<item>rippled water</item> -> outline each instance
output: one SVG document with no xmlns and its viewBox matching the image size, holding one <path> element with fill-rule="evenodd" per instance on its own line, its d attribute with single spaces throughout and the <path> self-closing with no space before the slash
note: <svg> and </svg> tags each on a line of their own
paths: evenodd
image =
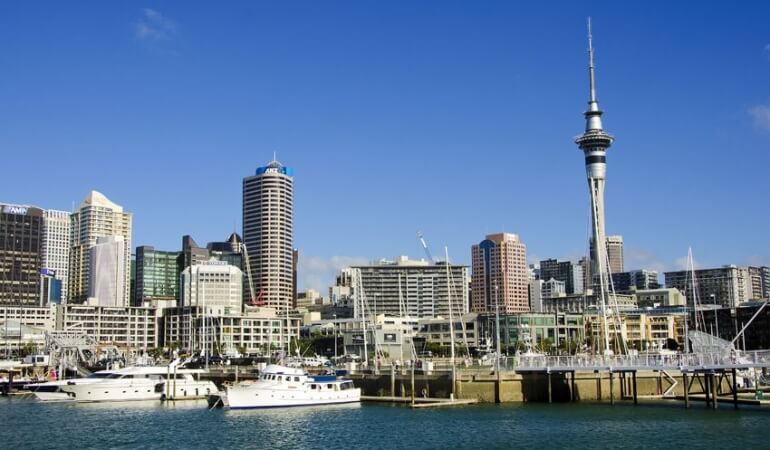
<svg viewBox="0 0 770 450">
<path fill-rule="evenodd" d="M 87 404 L 41 404 L 29 399 L 4 399 L 0 400 L 0 449 L 42 448 L 261 448 L 445 449 L 450 448 L 708 448 L 770 448 L 770 437 L 766 433 L 770 420 L 770 411 L 745 409 L 734 412 L 728 404 L 717 411 L 706 410 L 701 404 L 687 411 L 679 404 L 633 405 L 571 404 L 482 405 L 443 409 L 413 410 L 405 407 L 374 404 L 238 411 L 207 410 L 205 402 L 181 402 L 163 405 L 155 402 Z"/>
</svg>

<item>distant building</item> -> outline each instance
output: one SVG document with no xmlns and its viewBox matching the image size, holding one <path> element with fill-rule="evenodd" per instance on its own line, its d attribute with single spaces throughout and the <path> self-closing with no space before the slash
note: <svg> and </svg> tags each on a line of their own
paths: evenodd
<svg viewBox="0 0 770 450">
<path fill-rule="evenodd" d="M 242 291 L 243 281 L 241 269 L 213 259 L 205 263 L 191 266 L 182 271 L 180 291 L 181 297 L 179 306 L 190 307 L 200 307 L 205 309 L 205 313 L 210 316 L 218 316 L 232 314 L 240 314 L 242 310 Z"/>
<path fill-rule="evenodd" d="M 165 301 L 179 301 L 179 278 L 177 274 L 177 261 L 181 253 L 177 251 L 160 251 L 151 246 L 138 246 L 136 250 L 135 295 L 133 302 L 134 306 L 142 306 L 144 302 L 156 300 Z"/>
<path fill-rule="evenodd" d="M 583 267 L 579 264 L 572 263 L 571 261 L 558 261 L 554 259 L 540 261 L 540 279 L 545 280 L 554 279 L 565 283 L 566 294 L 579 294 L 583 292 L 584 286 L 584 278 Z"/>
<path fill-rule="evenodd" d="M 42 209 L 30 206 L 7 204 L 0 204 L 0 305 L 19 305 L 36 306 L 40 305 L 41 283 L 41 273 L 40 275 L 44 219 L 44 213 Z"/>
<path fill-rule="evenodd" d="M 472 279 L 471 286 L 472 292 L 471 307 L 473 312 L 494 312 L 498 306 L 501 313 L 529 312 L 528 281 L 528 271 L 526 261 L 526 247 L 517 234 L 499 233 L 489 235 L 480 243 L 472 246 Z"/>
<path fill-rule="evenodd" d="M 720 305 L 724 307 L 735 307 L 752 299 L 753 294 L 751 286 L 752 281 L 750 277 L 748 268 L 740 268 L 733 265 L 718 268 L 694 270 L 694 281 L 690 270 L 668 272 L 664 273 L 666 287 L 676 288 L 685 293 L 687 299 L 699 305 Z"/>
<path fill-rule="evenodd" d="M 656 271 L 640 270 L 633 270 L 635 271 L 611 273 L 611 277 L 614 289 L 617 292 L 626 292 L 633 289 L 642 290 L 656 289 L 660 287 L 658 280 L 658 274 Z"/>
<path fill-rule="evenodd" d="M 89 305 L 116 307 L 130 306 L 126 301 L 129 293 L 125 291 L 129 286 L 126 276 L 130 274 L 125 265 L 125 241 L 123 236 L 106 236 L 97 238 L 95 245 L 89 248 L 89 259 L 90 263 L 88 284 L 89 288 Z"/>
<path fill-rule="evenodd" d="M 543 310 L 547 313 L 565 312 L 581 314 L 589 310 L 601 308 L 601 298 L 597 293 L 589 295 L 568 295 L 560 297 L 554 297 L 547 299 L 543 298 Z M 634 295 L 620 294 L 605 297 L 605 305 L 614 311 L 623 311 L 637 308 L 636 299 Z"/>
<path fill-rule="evenodd" d="M 92 265 L 90 260 L 91 254 L 90 250 L 97 242 L 97 238 L 109 236 L 121 236 L 123 240 L 122 268 L 125 272 L 120 278 L 125 284 L 121 289 L 123 297 L 121 305 L 128 305 L 130 292 L 131 237 L 132 223 L 132 217 L 130 213 L 124 212 L 122 207 L 112 202 L 102 194 L 96 191 L 91 191 L 78 208 L 71 216 L 71 248 L 70 252 L 68 301 L 74 303 L 84 303 L 89 295 L 89 288 L 90 272 Z"/>
<path fill-rule="evenodd" d="M 423 260 L 411 260 L 404 255 L 394 261 L 383 260 L 364 266 L 354 266 L 349 269 L 344 269 L 338 278 L 338 283 L 331 291 L 334 303 L 341 307 L 340 302 L 352 302 L 355 317 L 361 317 L 361 301 L 363 301 L 366 316 L 380 314 L 418 318 L 448 317 L 450 300 L 453 306 L 452 313 L 458 315 L 468 312 L 468 266 L 449 264 L 449 274 L 445 262 L 433 263 Z"/>
<path fill-rule="evenodd" d="M 531 279 L 529 282 L 529 296 L 530 308 L 532 312 L 543 312 L 543 297 L 542 293 L 544 281 L 543 280 L 537 279 Z"/>
<path fill-rule="evenodd" d="M 246 248 L 256 297 L 255 302 L 262 305 L 276 309 L 279 313 L 292 307 L 294 298 L 293 273 L 293 170 L 274 160 L 266 166 L 259 167 L 254 175 L 243 178 L 243 243 Z"/>
<path fill-rule="evenodd" d="M 658 288 L 656 289 L 642 289 L 638 290 L 634 293 L 639 308 L 653 308 L 673 306 L 687 306 L 687 300 L 680 290 L 675 288 Z"/>
<path fill-rule="evenodd" d="M 548 280 L 543 282 L 541 290 L 542 299 L 549 299 L 557 297 L 562 297 L 566 295 L 565 283 L 552 278 Z"/>
<path fill-rule="evenodd" d="M 623 237 L 619 235 L 615 235 L 613 236 L 607 236 L 606 241 L 608 260 L 609 258 L 609 273 L 615 273 L 624 272 L 624 248 Z"/>
<path fill-rule="evenodd" d="M 42 240 L 41 269 L 45 269 L 50 273 L 52 277 L 59 281 L 60 289 L 60 299 L 66 299 L 67 295 L 69 268 L 69 259 L 71 244 L 71 220 L 70 213 L 65 211 L 49 210 L 44 210 L 44 216 Z M 41 304 L 45 305 L 46 301 Z"/>
</svg>

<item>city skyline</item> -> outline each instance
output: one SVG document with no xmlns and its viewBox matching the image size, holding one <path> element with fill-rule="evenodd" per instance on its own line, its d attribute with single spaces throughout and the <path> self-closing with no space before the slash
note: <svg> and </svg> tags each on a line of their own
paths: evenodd
<svg viewBox="0 0 770 450">
<path fill-rule="evenodd" d="M 240 228 L 240 182 L 273 155 L 296 170 L 294 243 L 300 251 L 300 288 L 327 288 L 339 267 L 402 254 L 423 256 L 416 232 L 421 229 L 436 255 L 447 244 L 452 262 L 470 265 L 470 248 L 482 235 L 499 232 L 517 233 L 527 245 L 529 263 L 548 258 L 575 260 L 586 254 L 589 225 L 582 156 L 571 141 L 581 132 L 585 105 L 585 17 L 593 16 L 598 85 L 606 126 L 618 138 L 608 156 L 612 167 L 606 191 L 607 233 L 625 236 L 626 269 L 674 270 L 692 245 L 698 266 L 770 264 L 770 243 L 762 227 L 770 218 L 760 205 L 770 192 L 765 173 L 770 132 L 770 36 L 764 28 L 768 5 L 726 12 L 709 6 L 698 9 L 699 22 L 668 28 L 669 23 L 684 23 L 693 11 L 681 6 L 636 11 L 610 5 L 591 11 L 567 5 L 552 14 L 535 6 L 523 12 L 505 4 L 448 6 L 332 6 L 315 17 L 291 18 L 292 7 L 242 5 L 204 17 L 204 10 L 172 3 L 145 9 L 137 5 L 100 5 L 85 15 L 64 9 L 59 19 L 41 18 L 23 5 L 10 6 L 0 36 L 7 44 L 0 54 L 13 68 L 0 76 L 1 120 L 7 128 L 0 145 L 14 150 L 8 166 L 22 163 L 25 153 L 45 162 L 34 177 L 8 170 L 0 181 L 1 201 L 67 211 L 91 190 L 98 190 L 134 214 L 132 246 L 151 245 L 160 250 L 178 250 L 180 236 L 188 234 L 210 242 Z M 33 34 L 26 28 L 33 17 L 42 21 Z M 396 26 L 403 32 L 395 36 L 379 34 Z M 120 170 L 112 167 L 119 154 Z"/>
</svg>

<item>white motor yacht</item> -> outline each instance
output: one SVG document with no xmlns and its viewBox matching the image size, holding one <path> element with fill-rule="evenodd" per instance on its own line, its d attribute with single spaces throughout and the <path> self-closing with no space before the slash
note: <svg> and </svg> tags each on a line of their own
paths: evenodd
<svg viewBox="0 0 770 450">
<path fill-rule="evenodd" d="M 90 384 L 104 379 L 115 372 L 110 370 L 96 371 L 86 377 L 51 381 L 26 385 L 25 389 L 33 393 L 38 400 L 47 402 L 58 401 L 70 401 L 74 400 L 74 395 L 61 389 L 62 386 L 80 384 Z"/>
<path fill-rule="evenodd" d="M 148 400 L 162 400 L 169 399 L 178 400 L 206 398 L 210 394 L 218 391 L 213 382 L 196 379 L 195 375 L 202 374 L 204 370 L 177 369 L 170 366 L 154 366 L 152 367 L 131 367 L 118 370 L 94 382 L 65 384 L 60 386 L 60 390 L 71 396 L 73 401 L 80 402 L 98 402 Z"/>
<path fill-rule="evenodd" d="M 353 385 L 352 381 L 348 379 L 339 379 L 335 376 L 310 376 L 301 369 L 277 365 L 268 365 L 262 372 L 258 380 L 251 382 L 245 382 L 232 386 L 227 387 L 225 391 L 209 396 L 209 405 L 239 409 L 304 406 L 360 402 L 361 390 Z"/>
</svg>

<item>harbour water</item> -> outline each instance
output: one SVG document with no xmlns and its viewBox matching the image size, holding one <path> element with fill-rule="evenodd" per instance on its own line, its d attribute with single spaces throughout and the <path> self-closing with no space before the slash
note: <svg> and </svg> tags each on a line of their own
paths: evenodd
<svg viewBox="0 0 770 450">
<path fill-rule="evenodd" d="M 432 410 L 411 410 L 407 407 L 371 404 L 323 407 L 234 411 L 224 410 L 207 410 L 205 402 L 195 401 L 161 404 L 156 402 L 85 404 L 42 404 L 23 398 L 1 398 L 0 403 L 0 449 L 90 448 L 352 448 L 356 449 L 543 448 L 768 448 L 770 440 L 766 432 L 770 412 L 753 409 L 711 411 L 701 405 L 685 411 L 680 404 L 607 405 L 603 404 L 538 404 L 484 405 Z"/>
</svg>

